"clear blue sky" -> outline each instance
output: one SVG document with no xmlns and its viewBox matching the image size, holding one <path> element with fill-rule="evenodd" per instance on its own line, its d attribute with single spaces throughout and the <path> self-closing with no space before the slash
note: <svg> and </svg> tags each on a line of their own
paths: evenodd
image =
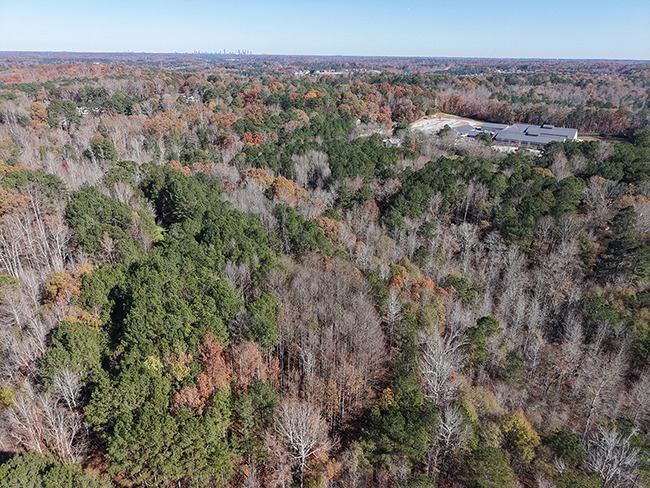
<svg viewBox="0 0 650 488">
<path fill-rule="evenodd" d="M 0 0 L 0 50 L 53 51 L 216 52 L 222 50 L 249 50 L 257 54 L 307 54 L 503 57 L 650 59 L 650 0 L 517 0 L 430 0 L 376 1 L 358 0 L 301 1 L 285 0 L 268 1 L 234 0 L 228 1 L 188 0 L 180 2 L 156 0 Z"/>
</svg>

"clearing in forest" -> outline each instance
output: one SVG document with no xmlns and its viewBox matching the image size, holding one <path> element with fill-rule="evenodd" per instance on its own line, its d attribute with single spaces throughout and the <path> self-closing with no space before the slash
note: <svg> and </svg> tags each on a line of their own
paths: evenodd
<svg viewBox="0 0 650 488">
<path fill-rule="evenodd" d="M 411 129 L 432 133 L 436 133 L 447 125 L 452 128 L 466 125 L 477 126 L 482 125 L 484 122 L 473 119 L 465 118 L 440 112 L 438 113 L 421 118 L 411 124 Z"/>
</svg>

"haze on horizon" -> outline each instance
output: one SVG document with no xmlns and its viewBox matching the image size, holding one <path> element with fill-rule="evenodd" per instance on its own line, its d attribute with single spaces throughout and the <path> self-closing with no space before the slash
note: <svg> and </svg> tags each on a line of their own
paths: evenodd
<svg viewBox="0 0 650 488">
<path fill-rule="evenodd" d="M 259 54 L 464 57 L 596 59 L 650 59 L 650 1 L 632 0 L 618 3 L 596 0 L 530 2 L 506 0 L 491 2 L 468 0 L 463 2 L 406 0 L 401 2 L 332 0 L 327 2 L 285 0 L 271 3 L 258 0 L 232 2 L 193 0 L 180 3 L 163 0 L 99 0 L 91 2 L 76 0 L 53 2 L 42 0 L 9 1 L 0 0 L 0 51 L 139 52 L 211 52 L 244 50 Z"/>
</svg>

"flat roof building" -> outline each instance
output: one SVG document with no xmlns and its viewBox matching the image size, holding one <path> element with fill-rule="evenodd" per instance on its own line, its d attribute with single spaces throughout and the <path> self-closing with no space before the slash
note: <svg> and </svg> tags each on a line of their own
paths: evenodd
<svg viewBox="0 0 650 488">
<path fill-rule="evenodd" d="M 511 125 L 491 123 L 485 123 L 475 127 L 468 125 L 452 128 L 461 135 L 469 137 L 475 137 L 482 133 L 488 133 L 497 144 L 521 146 L 542 146 L 555 141 L 560 142 L 577 139 L 578 133 L 577 129 L 567 128 L 561 128 L 548 124 L 540 126 L 528 124 L 515 124 Z"/>
<path fill-rule="evenodd" d="M 490 132 L 497 133 L 508 128 L 509 126 L 505 124 L 491 123 L 487 122 L 480 126 L 481 131 L 486 132 Z"/>
<path fill-rule="evenodd" d="M 473 137 L 475 137 L 481 133 L 480 131 L 479 131 L 474 127 L 470 125 L 465 125 L 461 126 L 455 127 L 453 129 L 458 133 L 464 136 Z"/>
</svg>

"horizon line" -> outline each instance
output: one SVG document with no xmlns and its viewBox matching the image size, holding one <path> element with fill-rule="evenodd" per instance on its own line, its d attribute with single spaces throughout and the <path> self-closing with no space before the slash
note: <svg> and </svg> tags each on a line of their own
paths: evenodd
<svg viewBox="0 0 650 488">
<path fill-rule="evenodd" d="M 0 54 L 71 54 L 94 55 L 193 55 L 229 55 L 245 57 L 260 57 L 264 56 L 277 57 L 306 57 L 337 58 L 379 58 L 394 59 L 413 58 L 418 59 L 463 60 L 500 60 L 523 61 L 609 61 L 650 63 L 650 59 L 620 58 L 542 57 L 523 57 L 501 56 L 490 57 L 482 56 L 473 56 L 411 55 L 407 54 L 397 55 L 369 54 L 299 54 L 277 53 L 252 53 L 196 51 L 190 52 L 152 51 L 89 51 L 59 50 L 53 51 L 31 50 L 0 50 Z"/>
</svg>

